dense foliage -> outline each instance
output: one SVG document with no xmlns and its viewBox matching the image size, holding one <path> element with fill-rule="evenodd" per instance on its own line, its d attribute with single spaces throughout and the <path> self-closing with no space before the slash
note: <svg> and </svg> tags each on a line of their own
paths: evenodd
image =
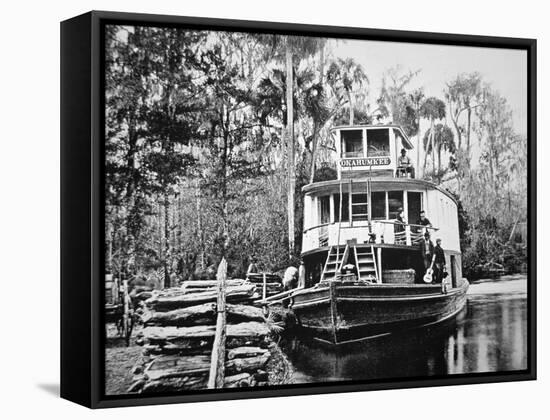
<svg viewBox="0 0 550 420">
<path fill-rule="evenodd" d="M 352 59 L 333 58 L 327 40 L 280 36 L 198 31 L 169 28 L 108 26 L 106 41 L 106 269 L 167 286 L 189 278 L 212 277 L 218 261 L 225 255 L 231 276 L 242 276 L 253 256 L 262 270 L 282 270 L 299 255 L 302 223 L 301 187 L 313 180 L 334 179 L 335 172 L 331 157 L 335 148 L 328 130 L 334 124 L 371 123 L 382 118 L 401 124 L 410 136 L 417 136 L 423 146 L 418 152 L 424 170 L 419 174 L 444 185 L 459 197 L 466 273 L 479 274 L 493 267 L 516 271 L 525 264 L 526 178 L 526 140 L 513 132 L 509 108 L 505 100 L 476 74 L 459 76 L 449 83 L 442 99 L 424 97 L 423 90 L 407 88 L 419 72 L 407 72 L 397 67 L 386 72 L 379 95 L 370 99 L 368 70 Z M 430 128 L 421 134 L 421 121 L 430 122 Z M 452 120 L 452 128 L 445 123 L 447 114 Z"/>
</svg>

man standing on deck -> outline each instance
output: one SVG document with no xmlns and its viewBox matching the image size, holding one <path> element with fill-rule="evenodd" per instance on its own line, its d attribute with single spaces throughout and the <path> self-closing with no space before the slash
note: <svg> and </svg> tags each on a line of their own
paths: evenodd
<svg viewBox="0 0 550 420">
<path fill-rule="evenodd" d="M 434 271 L 435 277 L 434 279 L 436 283 L 441 283 L 443 279 L 443 275 L 445 271 L 446 264 L 444 251 L 441 246 L 441 240 L 439 237 L 436 241 L 436 245 L 434 249 L 435 261 L 434 260 L 435 269 Z"/>
<path fill-rule="evenodd" d="M 431 240 L 430 241 L 430 236 L 429 232 L 426 232 L 421 242 L 421 254 L 423 258 L 424 266 L 425 270 L 426 270 L 430 267 L 432 259 L 434 252 L 434 246 Z"/>
</svg>

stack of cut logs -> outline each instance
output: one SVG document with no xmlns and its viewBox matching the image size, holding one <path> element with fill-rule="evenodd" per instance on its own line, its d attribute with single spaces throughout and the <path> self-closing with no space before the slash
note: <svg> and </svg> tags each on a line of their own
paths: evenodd
<svg viewBox="0 0 550 420">
<path fill-rule="evenodd" d="M 134 368 L 135 380 L 128 392 L 143 392 L 176 391 L 206 388 L 210 368 L 212 347 L 216 330 L 216 317 L 217 281 L 207 281 L 187 281 L 179 288 L 155 292 L 152 297 L 145 301 L 141 318 L 145 326 L 136 341 L 144 348 L 144 363 Z M 260 297 L 260 292 L 256 286 L 242 280 L 226 280 L 226 306 L 225 387 L 241 387 L 266 385 L 268 378 L 266 367 L 271 356 L 270 350 L 274 345 L 269 337 L 269 330 L 262 309 L 252 306 L 252 302 Z"/>
</svg>

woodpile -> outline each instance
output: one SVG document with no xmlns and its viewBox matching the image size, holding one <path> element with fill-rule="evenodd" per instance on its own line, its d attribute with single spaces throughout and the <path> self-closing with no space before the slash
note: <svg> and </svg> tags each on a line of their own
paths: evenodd
<svg viewBox="0 0 550 420">
<path fill-rule="evenodd" d="M 145 301 L 146 305 L 151 309 L 158 312 L 163 312 L 178 309 L 183 307 L 192 306 L 208 302 L 214 302 L 218 296 L 215 288 L 211 287 L 207 289 L 201 288 L 191 288 L 183 287 L 179 289 L 169 289 L 162 293 L 153 296 Z M 228 303 L 236 302 L 241 303 L 251 303 L 260 296 L 257 292 L 256 286 L 252 284 L 244 284 L 227 287 L 226 295 L 226 299 Z M 195 281 L 196 284 L 201 281 Z"/>
<path fill-rule="evenodd" d="M 134 368 L 134 382 L 128 391 L 145 393 L 156 392 L 173 392 L 206 388 L 211 364 L 211 355 L 216 329 L 217 306 L 216 281 L 185 281 L 181 288 L 155 292 L 149 299 L 145 300 L 141 316 L 144 327 L 136 340 L 143 348 L 145 363 Z M 274 344 L 270 337 L 270 330 L 264 316 L 262 309 L 251 305 L 252 301 L 259 298 L 257 287 L 242 280 L 227 280 L 226 287 L 227 303 L 225 307 L 227 323 L 225 345 L 225 370 L 224 387 L 246 387 L 267 385 L 268 378 L 267 367 L 271 357 Z"/>
</svg>

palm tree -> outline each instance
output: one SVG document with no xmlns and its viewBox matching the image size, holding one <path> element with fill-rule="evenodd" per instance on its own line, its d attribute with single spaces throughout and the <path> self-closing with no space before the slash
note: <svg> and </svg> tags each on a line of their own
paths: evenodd
<svg viewBox="0 0 550 420">
<path fill-rule="evenodd" d="M 432 161 L 434 172 L 435 170 L 435 148 L 433 147 L 434 141 L 433 137 L 435 120 L 442 120 L 446 115 L 446 106 L 443 101 L 435 97 L 430 97 L 425 100 L 420 109 L 420 114 L 422 117 L 430 120 L 430 130 L 428 131 L 430 135 L 428 139 L 428 144 L 424 143 L 424 152 L 425 152 L 423 168 L 423 174 L 425 173 L 427 162 L 428 149 L 431 150 L 432 156 Z"/>
<path fill-rule="evenodd" d="M 295 165 L 294 116 L 294 78 L 295 58 L 299 56 L 298 63 L 302 59 L 314 55 L 327 42 L 324 39 L 316 38 L 284 36 L 284 47 L 286 78 L 286 90 L 285 95 L 286 99 L 287 129 L 288 143 L 287 141 L 288 157 L 288 227 L 289 251 L 289 257 L 293 256 L 295 252 L 295 229 L 294 225 L 295 213 L 295 186 L 296 182 Z"/>
<path fill-rule="evenodd" d="M 455 144 L 453 131 L 447 125 L 441 124 L 434 125 L 434 127 L 427 131 L 424 137 L 424 147 L 428 148 L 427 153 L 437 153 L 438 168 L 437 171 L 437 177 L 440 183 L 442 178 L 441 163 L 441 155 L 442 151 L 450 153 L 455 153 L 456 149 L 456 144 Z M 429 145 L 430 137 L 432 141 Z M 434 163 L 434 173 L 435 171 L 435 161 Z"/>
<path fill-rule="evenodd" d="M 421 137 L 420 128 L 421 109 L 423 101 L 425 97 L 423 89 L 416 89 L 409 95 L 409 99 L 414 109 L 416 118 L 417 132 L 417 143 L 416 147 L 417 149 L 416 166 L 419 171 L 420 163 L 420 141 Z"/>
<path fill-rule="evenodd" d="M 353 126 L 354 120 L 354 91 L 356 87 L 361 87 L 365 83 L 369 83 L 368 78 L 361 65 L 357 63 L 351 58 L 343 59 L 339 58 L 331 63 L 327 72 L 327 81 L 335 92 L 337 97 L 342 96 L 342 92 L 346 96 L 349 106 L 349 124 Z"/>
</svg>

